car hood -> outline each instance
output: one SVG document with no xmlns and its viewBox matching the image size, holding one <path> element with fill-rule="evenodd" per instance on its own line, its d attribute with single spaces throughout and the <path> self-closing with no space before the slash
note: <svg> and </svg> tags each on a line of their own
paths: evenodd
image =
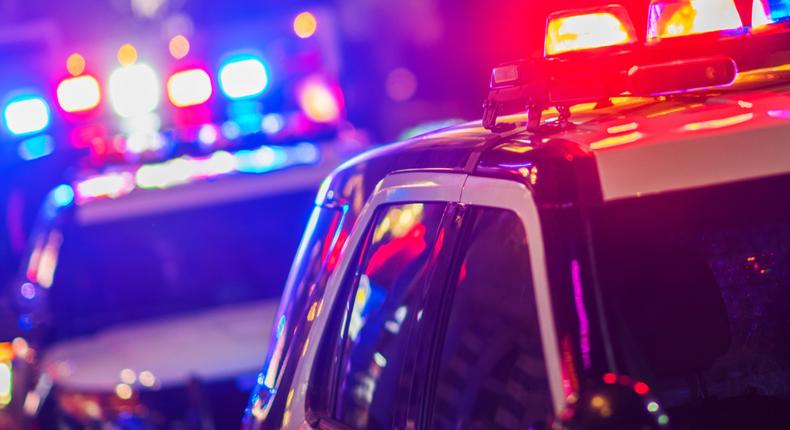
<svg viewBox="0 0 790 430">
<path fill-rule="evenodd" d="M 159 387 L 184 384 L 191 376 L 207 381 L 233 377 L 254 372 L 259 368 L 265 357 L 268 339 L 279 301 L 267 301 L 224 307 L 200 312 L 112 327 L 93 335 L 60 342 L 49 348 L 43 356 L 42 367 L 52 378 L 56 385 L 71 390 L 98 392 L 112 391 L 121 382 L 121 370 L 130 369 L 137 375 L 144 371 L 152 372 Z"/>
</svg>

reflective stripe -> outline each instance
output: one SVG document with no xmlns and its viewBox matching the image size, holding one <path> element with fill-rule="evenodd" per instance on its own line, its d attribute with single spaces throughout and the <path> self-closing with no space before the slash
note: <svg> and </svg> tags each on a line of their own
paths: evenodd
<svg viewBox="0 0 790 430">
<path fill-rule="evenodd" d="M 675 141 L 619 147 L 615 150 L 595 152 L 595 156 L 604 200 L 612 200 L 676 190 L 687 189 L 790 173 L 790 125 L 785 125 L 749 130 L 743 132 L 712 135 L 681 139 Z"/>
<path fill-rule="evenodd" d="M 555 413 L 559 413 L 565 407 L 565 401 L 560 364 L 560 356 L 549 286 L 542 232 L 537 207 L 531 192 L 522 184 L 512 181 L 491 178 L 469 177 L 463 191 L 461 203 L 510 210 L 516 213 L 523 223 L 527 236 L 540 331 L 552 399 Z"/>
</svg>

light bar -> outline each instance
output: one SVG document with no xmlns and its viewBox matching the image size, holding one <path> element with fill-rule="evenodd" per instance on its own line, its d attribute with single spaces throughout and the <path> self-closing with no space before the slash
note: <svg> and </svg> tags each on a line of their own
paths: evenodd
<svg viewBox="0 0 790 430">
<path fill-rule="evenodd" d="M 168 96 L 172 104 L 177 107 L 184 107 L 198 105 L 207 101 L 212 96 L 212 87 L 211 80 L 207 72 L 201 69 L 191 69 L 178 72 L 174 74 L 168 79 L 167 86 Z"/>
<path fill-rule="evenodd" d="M 238 162 L 237 168 L 240 172 L 247 173 L 264 173 L 282 167 L 285 162 L 286 157 L 282 149 L 265 146 L 255 150 L 242 150 L 237 152 L 236 155 Z"/>
<path fill-rule="evenodd" d="M 707 88 L 727 86 L 733 83 L 737 75 L 737 67 L 734 60 L 726 56 L 715 56 L 681 61 L 675 61 L 632 67 L 628 72 L 628 89 L 631 94 L 639 96 L 653 96 L 687 92 Z"/>
<path fill-rule="evenodd" d="M 265 66 L 262 61 L 258 58 L 250 56 L 243 56 L 234 58 L 224 64 L 219 71 L 219 80 L 221 89 L 226 96 L 232 99 L 244 98 L 257 96 L 265 90 L 268 84 L 268 73 Z"/>
<path fill-rule="evenodd" d="M 183 156 L 159 163 L 145 164 L 128 171 L 104 173 L 75 182 L 73 192 L 77 204 L 81 205 L 97 199 L 121 197 L 137 189 L 164 189 L 230 174 L 260 174 L 284 169 L 293 166 L 311 165 L 320 161 L 320 151 L 313 143 L 303 142 L 293 146 L 285 147 L 269 146 L 265 145 L 253 150 L 241 150 L 231 153 L 223 150 L 215 151 L 211 155 L 200 157 Z M 71 203 L 69 190 L 61 187 L 56 188 L 58 195 L 52 195 L 55 205 L 67 205 Z"/>
<path fill-rule="evenodd" d="M 10 101 L 3 110 L 3 117 L 5 125 L 9 132 L 15 135 L 25 135 L 35 133 L 44 130 L 49 125 L 50 119 L 50 111 L 46 102 L 43 98 L 36 96 L 27 96 L 25 97 L 17 98 Z"/>
<path fill-rule="evenodd" d="M 768 25 L 790 20 L 790 0 L 753 0 L 752 9 L 752 28 L 760 28 Z"/>
<path fill-rule="evenodd" d="M 109 173 L 91 177 L 76 184 L 75 189 L 78 202 L 83 202 L 99 198 L 106 198 L 104 197 L 115 198 L 127 194 L 134 190 L 134 178 L 129 172 L 121 172 L 119 173 Z"/>
<path fill-rule="evenodd" d="M 177 158 L 161 163 L 144 165 L 140 167 L 135 176 L 136 185 L 140 188 L 167 188 L 192 182 L 199 179 L 215 177 L 233 172 L 236 168 L 236 159 L 233 154 L 220 150 L 207 157 L 199 158 L 193 158 L 185 156 Z"/>
<path fill-rule="evenodd" d="M 112 107 L 119 116 L 127 118 L 146 114 L 156 109 L 160 100 L 160 86 L 158 78 L 154 70 L 148 65 L 140 63 L 121 67 L 112 72 L 109 79 L 109 96 Z"/>
<path fill-rule="evenodd" d="M 72 113 L 85 111 L 93 109 L 100 103 L 101 97 L 101 90 L 98 82 L 93 76 L 87 75 L 64 79 L 58 86 L 56 92 L 59 105 L 65 112 Z"/>
<path fill-rule="evenodd" d="M 637 39 L 635 31 L 627 12 L 622 6 L 611 5 L 605 7 L 589 9 L 556 12 L 549 15 L 547 22 L 545 44 L 545 56 L 551 56 L 576 51 L 582 51 L 599 48 L 626 45 L 635 43 Z"/>
<path fill-rule="evenodd" d="M 736 30 L 744 29 L 737 9 L 733 0 L 652 0 L 649 7 L 647 37 L 648 43 L 654 43 L 664 39 L 721 31 Z"/>
</svg>

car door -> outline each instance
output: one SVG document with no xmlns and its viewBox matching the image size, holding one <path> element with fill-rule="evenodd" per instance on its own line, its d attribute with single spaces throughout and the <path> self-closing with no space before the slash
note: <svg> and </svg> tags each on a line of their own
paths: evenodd
<svg viewBox="0 0 790 430">
<path fill-rule="evenodd" d="M 389 399 L 400 398 L 394 391 L 406 378 L 401 370 L 408 361 L 408 354 L 399 354 L 402 345 L 408 344 L 414 332 L 412 327 L 419 322 L 417 309 L 435 263 L 450 236 L 447 231 L 452 218 L 449 214 L 458 201 L 466 175 L 428 172 L 410 172 L 391 175 L 381 182 L 361 212 L 341 254 L 338 268 L 329 280 L 325 296 L 318 307 L 309 337 L 300 354 L 298 367 L 287 400 L 282 427 L 297 428 L 306 421 L 313 427 L 343 427 L 343 420 L 352 421 L 363 414 L 351 411 L 366 407 L 355 400 L 353 392 L 370 395 L 370 374 L 374 366 L 388 368 L 375 400 L 370 399 L 367 406 L 371 413 L 376 412 L 378 405 L 390 405 Z M 375 418 L 385 427 L 402 420 L 402 412 L 399 418 L 379 415 Z M 399 345 L 382 352 L 373 345 Z M 344 423 L 359 426 L 360 421 Z"/>
<path fill-rule="evenodd" d="M 343 288 L 335 309 L 336 321 L 323 339 L 319 362 L 332 363 L 325 368 L 317 367 L 311 382 L 321 394 L 313 403 L 321 411 L 323 427 L 379 429 L 402 428 L 454 429 L 459 428 L 497 428 L 501 429 L 544 428 L 554 412 L 543 350 L 526 231 L 520 218 L 513 210 L 451 203 L 384 204 L 378 208 Z"/>
<path fill-rule="evenodd" d="M 542 240 L 536 207 L 529 191 L 523 185 L 510 181 L 445 174 L 409 173 L 387 178 L 366 206 L 341 257 L 341 265 L 331 282 L 309 340 L 304 349 L 286 413 L 285 427 L 296 428 L 305 422 L 316 428 L 432 428 L 445 413 L 437 409 L 444 400 L 436 391 L 449 379 L 442 377 L 441 357 L 452 353 L 450 343 L 459 344 L 459 334 L 467 330 L 458 323 L 459 309 L 476 303 L 481 297 L 454 293 L 473 265 L 478 279 L 473 292 L 490 290 L 497 293 L 491 304 L 474 312 L 496 316 L 486 325 L 516 331 L 518 348 L 508 344 L 511 335 L 499 336 L 498 353 L 484 360 L 492 370 L 500 360 L 519 362 L 511 371 L 493 375 L 502 384 L 514 379 L 534 392 L 510 402 L 510 412 L 529 404 L 531 414 L 488 422 L 506 422 L 505 428 L 513 428 L 516 422 L 537 425 L 563 405 L 564 397 L 544 261 Z M 406 214 L 406 220 L 418 220 L 425 230 L 387 239 L 395 216 L 418 209 L 424 218 Z M 488 385 L 486 377 L 472 383 L 464 405 L 472 408 L 486 398 L 480 388 Z M 486 422 L 464 417 L 455 422 L 451 411 L 449 421 L 467 429 Z M 470 236 L 479 238 L 465 248 L 460 245 L 462 224 Z M 402 283 L 383 280 L 380 271 L 391 262 L 390 279 L 402 279 Z M 503 416 L 498 406 L 490 406 L 487 417 Z M 510 297 L 514 307 L 497 313 L 497 306 L 507 306 Z M 502 240 L 510 230 L 517 232 L 511 240 Z M 510 258 L 503 252 L 505 244 L 513 249 Z M 485 272 L 495 273 L 499 278 L 484 279 Z M 475 251 L 476 258 L 465 258 L 465 251 Z M 521 379 L 511 376 L 519 370 L 526 374 Z M 484 254 L 492 260 L 479 259 Z"/>
<path fill-rule="evenodd" d="M 455 238 L 455 214 L 458 209 L 457 203 L 443 202 L 388 203 L 378 207 L 366 234 L 340 288 L 339 298 L 332 309 L 333 319 L 321 341 L 319 357 L 311 378 L 311 408 L 321 415 L 323 424 L 336 428 L 359 428 L 376 429 L 403 428 L 408 396 L 418 370 L 414 364 L 417 351 L 413 348 L 425 325 L 424 312 L 429 289 Z"/>
<path fill-rule="evenodd" d="M 435 282 L 430 286 L 437 290 L 430 295 L 437 301 L 433 328 L 426 330 L 426 336 L 418 350 L 421 375 L 415 379 L 412 395 L 418 398 L 412 405 L 406 428 L 454 429 L 544 429 L 553 413 L 553 407 L 539 321 L 526 231 L 520 218 L 513 210 L 469 205 L 462 209 L 460 237 L 450 266 L 444 272 L 444 283 Z"/>
</svg>

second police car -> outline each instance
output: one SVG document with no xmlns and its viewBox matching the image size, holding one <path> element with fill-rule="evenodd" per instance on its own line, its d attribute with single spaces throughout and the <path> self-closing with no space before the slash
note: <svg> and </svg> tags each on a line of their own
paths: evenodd
<svg viewBox="0 0 790 430">
<path fill-rule="evenodd" d="M 756 1 L 746 14 L 729 1 L 653 0 L 644 41 L 638 37 L 626 10 L 619 6 L 558 12 L 547 18 L 545 57 L 495 68 L 483 121 L 442 130 L 368 153 L 341 166 L 324 183 L 290 275 L 274 327 L 271 347 L 244 419 L 247 428 L 596 429 L 710 429 L 787 428 L 790 399 L 790 183 L 790 31 L 787 1 Z M 527 114 L 498 117 L 510 104 L 526 106 Z"/>
</svg>

